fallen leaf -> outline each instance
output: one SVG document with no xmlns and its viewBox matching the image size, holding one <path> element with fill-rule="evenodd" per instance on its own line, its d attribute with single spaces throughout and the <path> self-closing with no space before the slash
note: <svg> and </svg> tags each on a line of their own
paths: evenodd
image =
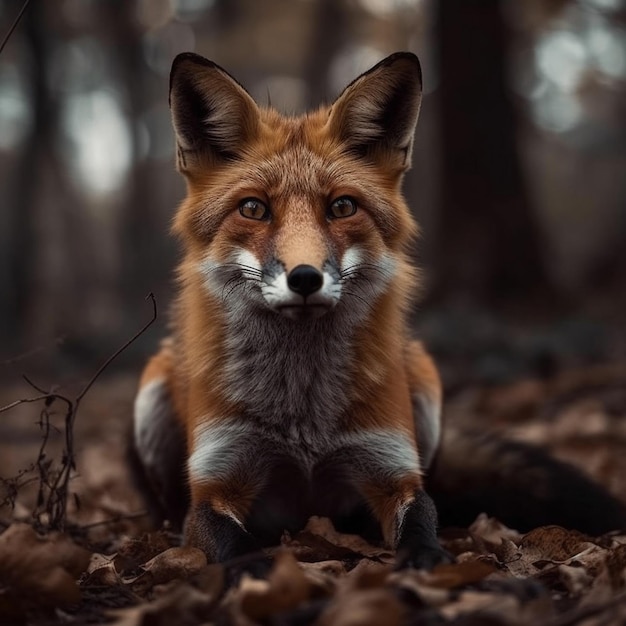
<svg viewBox="0 0 626 626">
<path fill-rule="evenodd" d="M 86 574 L 81 581 L 81 587 L 96 586 L 113 586 L 121 583 L 121 578 L 115 566 L 115 557 L 110 557 L 95 552 L 91 557 Z"/>
<path fill-rule="evenodd" d="M 419 572 L 418 574 L 425 585 L 445 589 L 453 589 L 479 582 L 489 575 L 496 571 L 496 568 L 492 565 L 483 561 L 477 560 L 468 561 L 463 562 L 437 565 L 431 572 Z"/>
<path fill-rule="evenodd" d="M 332 594 L 336 587 L 338 578 L 346 576 L 346 569 L 341 561 L 322 561 L 317 563 L 303 562 L 299 564 L 306 577 L 313 587 L 312 595 L 317 596 L 328 596 Z"/>
<path fill-rule="evenodd" d="M 578 553 L 582 552 L 593 545 L 586 536 L 577 531 L 567 530 L 558 526 L 544 526 L 531 531 L 524 536 L 520 544 L 523 550 L 526 559 L 532 559 L 537 562 L 542 561 L 564 562 Z"/>
<path fill-rule="evenodd" d="M 274 614 L 293 609 L 310 597 L 312 585 L 303 572 L 295 558 L 290 552 L 285 551 L 278 554 L 266 580 L 260 580 L 244 577 L 237 592 L 237 599 L 243 613 L 254 620 L 259 620 Z"/>
<path fill-rule="evenodd" d="M 561 582 L 572 596 L 578 596 L 587 588 L 588 588 L 593 579 L 584 567 L 576 567 L 563 564 L 558 566 L 558 575 Z"/>
<path fill-rule="evenodd" d="M 523 536 L 517 531 L 509 528 L 494 518 L 482 513 L 476 519 L 468 529 L 472 536 L 479 537 L 484 541 L 490 544 L 499 545 L 503 539 L 519 544 Z"/>
<path fill-rule="evenodd" d="M 115 564 L 116 570 L 122 574 L 127 571 L 133 570 L 154 557 L 170 548 L 171 546 L 166 534 L 162 532 L 145 533 L 141 538 L 130 538 L 125 540 L 118 549 L 115 558 Z"/>
<path fill-rule="evenodd" d="M 131 589 L 139 595 L 143 596 L 155 585 L 169 582 L 176 579 L 185 580 L 201 571 L 207 564 L 206 556 L 203 551 L 196 548 L 186 546 L 170 548 L 154 557 L 142 566 L 143 573 L 129 582 Z"/>
<path fill-rule="evenodd" d="M 394 559 L 394 553 L 388 549 L 378 546 L 374 546 L 369 543 L 359 535 L 340 533 L 334 527 L 332 523 L 328 518 L 316 516 L 312 516 L 305 527 L 303 532 L 312 534 L 323 538 L 330 543 L 338 547 L 343 548 L 361 556 L 373 559 L 389 558 Z"/>
<path fill-rule="evenodd" d="M 76 581 L 89 565 L 90 553 L 77 546 L 66 536 L 60 533 L 52 533 L 43 537 L 38 535 L 30 525 L 17 523 L 12 525 L 0 535 L 0 616 L 20 616 L 32 608 L 48 609 L 76 604 L 80 599 L 80 591 Z"/>
</svg>

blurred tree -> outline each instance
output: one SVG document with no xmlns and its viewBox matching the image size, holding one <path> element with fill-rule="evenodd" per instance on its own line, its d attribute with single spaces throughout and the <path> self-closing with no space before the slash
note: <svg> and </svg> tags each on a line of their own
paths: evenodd
<svg viewBox="0 0 626 626">
<path fill-rule="evenodd" d="M 132 162 L 133 166 L 128 178 L 125 204 L 122 210 L 119 228 L 121 251 L 121 289 L 126 325 L 130 328 L 136 327 L 145 316 L 142 299 L 149 291 L 154 291 L 168 273 L 169 256 L 164 250 L 164 233 L 167 228 L 159 217 L 159 201 L 155 195 L 154 168 L 148 159 L 141 159 L 139 155 L 138 126 L 141 116 L 147 112 L 154 101 L 153 78 L 145 62 L 142 41 L 142 31 L 136 17 L 136 3 L 125 0 L 110 0 L 99 4 L 99 9 L 102 13 L 106 40 L 112 43 L 111 51 L 114 61 L 114 67 L 125 95 L 127 117 L 131 130 Z M 162 88 L 161 99 L 167 99 L 167 82 L 159 79 L 158 84 Z"/>
<path fill-rule="evenodd" d="M 31 128 L 16 164 L 12 188 L 7 202 L 8 208 L 4 217 L 2 241 L 0 248 L 0 282 L 3 286 L 5 305 L 1 310 L 2 316 L 0 327 L 2 343 L 8 351 L 17 349 L 24 320 L 30 312 L 34 296 L 30 280 L 39 261 L 37 253 L 34 215 L 36 208 L 37 187 L 33 182 L 33 173 L 37 171 L 43 150 L 50 143 L 54 127 L 50 94 L 47 87 L 46 74 L 47 45 L 44 38 L 43 22 L 35 17 L 39 2 L 32 0 L 30 11 L 26 12 L 21 25 L 31 52 L 31 69 L 29 75 L 29 87 L 33 103 Z"/>
<path fill-rule="evenodd" d="M 328 79 L 332 62 L 345 44 L 346 38 L 350 39 L 349 27 L 350 21 L 344 0 L 319 0 L 316 7 L 315 23 L 312 32 L 304 74 L 308 88 L 308 98 L 307 107 L 312 109 L 329 100 L 328 85 Z"/>
<path fill-rule="evenodd" d="M 520 295 L 546 293 L 549 283 L 541 255 L 539 235 L 526 189 L 517 152 L 515 116 L 506 83 L 508 35 L 499 0 L 438 0 L 437 5 L 437 42 L 440 64 L 441 80 L 439 92 L 442 130 L 442 199 L 437 267 L 432 297 L 437 300 L 450 295 L 465 296 L 475 302 L 507 300 Z"/>
<path fill-rule="evenodd" d="M 43 337 L 63 334 L 67 329 L 79 327 L 85 314 L 85 303 L 90 301 L 97 288 L 99 276 L 95 261 L 95 249 L 89 219 L 84 210 L 84 204 L 61 157 L 61 144 L 59 140 L 60 114 L 60 92 L 52 79 L 51 66 L 60 45 L 53 30 L 46 27 L 55 11 L 40 0 L 31 0 L 19 28 L 23 38 L 22 55 L 19 64 L 24 74 L 31 108 L 32 123 L 15 163 L 15 174 L 8 198 L 10 221 L 4 236 L 7 243 L 4 249 L 8 271 L 8 298 L 11 306 L 5 307 L 8 335 L 5 345 L 8 350 L 30 348 Z"/>
</svg>

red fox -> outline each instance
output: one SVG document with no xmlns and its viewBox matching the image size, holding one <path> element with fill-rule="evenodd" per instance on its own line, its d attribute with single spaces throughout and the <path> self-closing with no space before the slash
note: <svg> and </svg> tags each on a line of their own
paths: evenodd
<svg viewBox="0 0 626 626">
<path fill-rule="evenodd" d="M 285 117 L 270 108 L 261 108 L 223 68 L 193 53 L 180 54 L 174 61 L 170 80 L 170 104 L 177 147 L 177 167 L 186 179 L 187 193 L 172 227 L 183 244 L 184 257 L 178 269 L 179 291 L 172 313 L 172 335 L 145 368 L 135 406 L 133 453 L 163 515 L 184 526 L 184 542 L 203 549 L 211 560 L 225 561 L 279 541 L 283 531 L 298 531 L 311 515 L 329 516 L 339 529 L 376 534 L 398 552 L 401 566 L 426 567 L 451 559 L 438 543 L 436 507 L 426 491 L 424 479 L 440 445 L 441 387 L 437 369 L 421 343 L 411 338 L 406 314 L 420 277 L 407 255 L 418 228 L 401 194 L 402 177 L 411 164 L 413 138 L 421 103 L 421 71 L 417 56 L 404 52 L 391 55 L 349 84 L 332 105 L 298 117 Z M 529 454 L 509 445 L 519 460 L 519 475 Z M 467 508 L 474 486 L 461 495 L 459 509 Z M 446 492 L 446 480 L 433 487 Z M 491 444 L 494 465 L 499 449 Z"/>
</svg>

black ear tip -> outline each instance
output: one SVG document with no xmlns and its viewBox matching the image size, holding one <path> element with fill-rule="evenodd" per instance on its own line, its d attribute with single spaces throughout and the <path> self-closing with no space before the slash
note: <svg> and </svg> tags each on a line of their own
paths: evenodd
<svg viewBox="0 0 626 626">
<path fill-rule="evenodd" d="M 183 52 L 185 53 L 180 53 L 173 59 L 170 75 L 169 85 L 170 101 L 171 99 L 171 95 L 175 82 L 178 81 L 180 74 L 184 69 L 191 70 L 199 67 L 212 68 L 219 67 L 213 62 L 198 54 L 191 52 Z"/>
<path fill-rule="evenodd" d="M 394 53 L 383 59 L 382 63 L 391 64 L 395 62 L 400 59 L 404 59 L 419 66 L 420 62 L 416 54 L 412 52 L 406 51 L 399 51 Z"/>
<path fill-rule="evenodd" d="M 394 70 L 399 70 L 399 73 L 408 79 L 417 82 L 421 91 L 422 85 L 422 74 L 420 62 L 418 58 L 414 53 L 406 51 L 401 51 L 392 54 L 383 59 L 373 67 L 365 73 L 365 75 L 374 73 L 381 69 L 391 69 L 393 65 Z"/>
<path fill-rule="evenodd" d="M 207 67 L 216 67 L 215 63 L 198 54 L 191 52 L 184 52 L 178 54 L 174 59 L 172 64 L 170 76 L 172 76 L 179 70 L 181 66 L 186 64 L 201 65 Z"/>
<path fill-rule="evenodd" d="M 421 65 L 418 56 L 411 52 L 405 51 L 401 51 L 392 54 L 381 61 L 379 65 L 389 66 L 401 63 L 406 66 L 409 72 L 414 72 L 419 85 L 422 86 L 422 74 Z"/>
</svg>

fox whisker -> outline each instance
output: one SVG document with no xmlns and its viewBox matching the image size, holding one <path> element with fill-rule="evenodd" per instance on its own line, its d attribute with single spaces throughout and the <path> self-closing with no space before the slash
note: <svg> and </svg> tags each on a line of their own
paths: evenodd
<svg viewBox="0 0 626 626">
<path fill-rule="evenodd" d="M 251 266 L 239 263 L 233 262 L 229 262 L 215 268 L 216 269 L 230 268 L 238 270 L 247 278 L 253 280 L 261 280 L 263 276 L 263 272 L 261 269 Z"/>
<path fill-rule="evenodd" d="M 363 297 L 352 291 L 344 290 L 344 292 L 343 292 L 346 296 L 354 298 L 360 301 L 364 304 L 369 307 L 370 303 Z"/>
<path fill-rule="evenodd" d="M 230 297 L 232 293 L 240 287 L 246 286 L 247 282 L 245 278 L 241 276 L 234 276 L 227 281 L 223 286 L 221 295 L 222 301 L 226 301 Z M 231 286 L 226 294 L 224 293 L 227 287 Z"/>
</svg>

